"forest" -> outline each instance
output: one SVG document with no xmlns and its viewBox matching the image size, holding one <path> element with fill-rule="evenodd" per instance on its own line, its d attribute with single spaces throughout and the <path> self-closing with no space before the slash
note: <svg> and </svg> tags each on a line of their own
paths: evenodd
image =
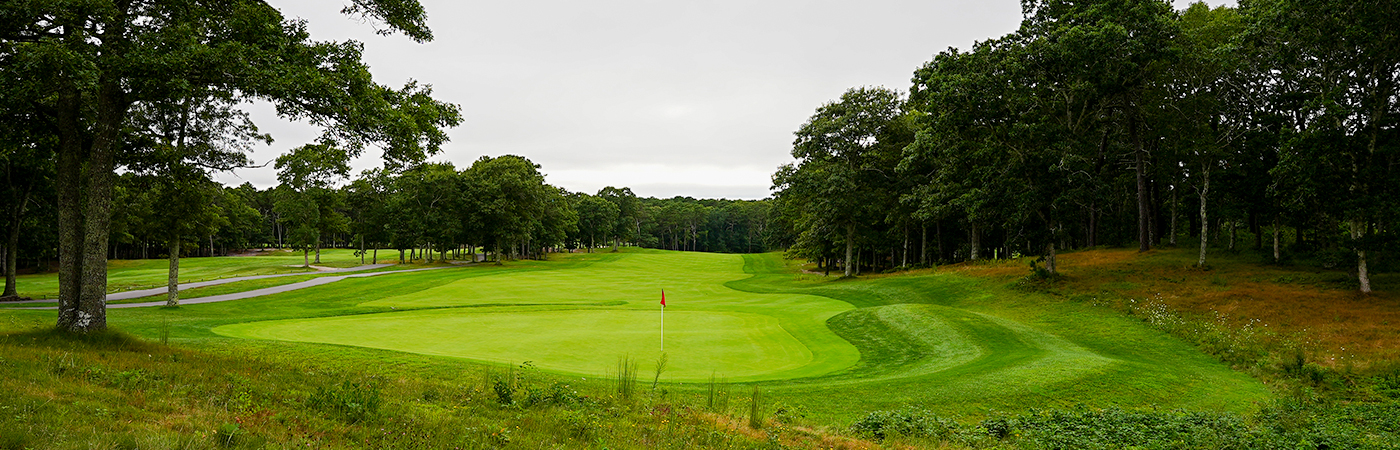
<svg viewBox="0 0 1400 450">
<path fill-rule="evenodd" d="M 818 109 L 796 133 L 792 162 L 775 174 L 774 225 L 787 229 L 792 253 L 851 275 L 861 270 L 1029 255 L 1041 275 L 1056 276 L 1058 250 L 1102 246 L 1135 246 L 1143 252 L 1159 246 L 1199 245 L 1198 268 L 1209 269 L 1209 249 L 1252 247 L 1272 256 L 1268 263 L 1302 258 L 1327 267 L 1351 268 L 1360 292 L 1371 292 L 1369 272 L 1394 270 L 1395 225 L 1400 209 L 1400 115 L 1400 32 L 1400 6 L 1393 2 L 1364 2 L 1263 0 L 1213 8 L 1199 2 L 1180 12 L 1163 2 L 1023 2 L 1024 20 L 1016 32 L 962 49 L 949 48 L 915 71 L 908 93 L 882 87 L 856 87 Z M 1235 242 L 1242 232 L 1253 242 Z"/>
</svg>

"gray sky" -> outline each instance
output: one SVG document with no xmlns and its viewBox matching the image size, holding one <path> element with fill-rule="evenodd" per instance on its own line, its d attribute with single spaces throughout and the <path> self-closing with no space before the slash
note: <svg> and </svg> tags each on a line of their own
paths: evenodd
<svg viewBox="0 0 1400 450">
<path fill-rule="evenodd" d="M 792 133 L 822 104 L 857 86 L 885 86 L 907 92 L 913 71 L 946 47 L 969 48 L 973 42 L 1013 32 L 1020 22 L 1020 1 L 886 0 L 842 1 L 572 1 L 542 0 L 482 1 L 423 0 L 436 40 L 420 45 L 402 36 L 377 36 L 372 25 L 341 15 L 342 0 L 273 1 L 286 16 L 306 19 L 314 40 L 359 40 L 365 44 L 364 57 L 379 83 L 398 88 L 410 79 L 433 85 L 436 99 L 461 105 L 465 122 L 449 132 L 452 139 L 434 159 L 465 167 L 483 155 L 519 154 L 541 165 L 549 183 L 572 190 L 593 193 L 607 185 L 631 187 L 639 196 L 760 199 L 769 196 L 770 177 L 779 165 L 791 162 Z M 252 155 L 259 165 L 319 136 L 315 127 L 279 120 L 268 105 L 249 107 L 260 127 L 277 141 Z M 278 183 L 270 166 L 216 175 L 218 180 L 232 185 L 248 181 L 263 189 Z M 355 172 L 381 164 L 372 150 L 355 162 Z"/>
</svg>

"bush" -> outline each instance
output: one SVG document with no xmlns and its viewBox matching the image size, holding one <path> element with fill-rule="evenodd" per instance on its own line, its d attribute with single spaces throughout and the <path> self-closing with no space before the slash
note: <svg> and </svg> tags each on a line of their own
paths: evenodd
<svg viewBox="0 0 1400 450">
<path fill-rule="evenodd" d="M 940 438 L 946 438 L 952 435 L 956 430 L 956 422 L 937 417 L 926 411 L 911 409 L 872 412 L 853 424 L 852 429 L 856 434 L 882 441 L 891 437 Z"/>
</svg>

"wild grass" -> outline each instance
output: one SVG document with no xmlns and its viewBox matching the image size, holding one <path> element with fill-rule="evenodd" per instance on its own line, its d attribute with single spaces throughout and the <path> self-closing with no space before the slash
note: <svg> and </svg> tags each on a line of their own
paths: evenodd
<svg viewBox="0 0 1400 450">
<path fill-rule="evenodd" d="M 618 360 L 614 377 L 615 392 L 620 400 L 626 401 L 631 400 L 636 396 L 636 378 L 638 363 L 629 356 L 621 356 Z"/>
</svg>

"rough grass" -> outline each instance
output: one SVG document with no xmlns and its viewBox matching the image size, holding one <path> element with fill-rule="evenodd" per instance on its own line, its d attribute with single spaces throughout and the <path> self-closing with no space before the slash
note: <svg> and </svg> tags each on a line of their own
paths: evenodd
<svg viewBox="0 0 1400 450">
<path fill-rule="evenodd" d="M 1145 311 L 1153 305 L 1161 305 L 1193 322 L 1214 322 L 1244 341 L 1234 343 L 1242 347 L 1257 347 L 1256 351 L 1271 353 L 1258 361 L 1242 362 L 1248 365 L 1279 365 L 1300 351 L 1308 362 L 1339 370 L 1362 370 L 1400 360 L 1400 274 L 1383 273 L 1372 275 L 1376 293 L 1359 295 L 1355 277 L 1343 270 L 1326 270 L 1310 266 L 1260 264 L 1267 256 L 1245 251 L 1233 253 L 1213 248 L 1206 270 L 1193 267 L 1197 257 L 1195 248 L 1157 249 L 1141 254 L 1131 249 L 1104 249 L 1063 254 L 1060 265 L 1066 280 L 1044 290 L 1063 297 L 1105 304 L 1126 311 Z M 1000 262 L 963 265 L 948 269 L 975 276 L 1008 280 L 1017 274 L 1008 268 L 1025 267 L 1024 262 Z"/>
</svg>

